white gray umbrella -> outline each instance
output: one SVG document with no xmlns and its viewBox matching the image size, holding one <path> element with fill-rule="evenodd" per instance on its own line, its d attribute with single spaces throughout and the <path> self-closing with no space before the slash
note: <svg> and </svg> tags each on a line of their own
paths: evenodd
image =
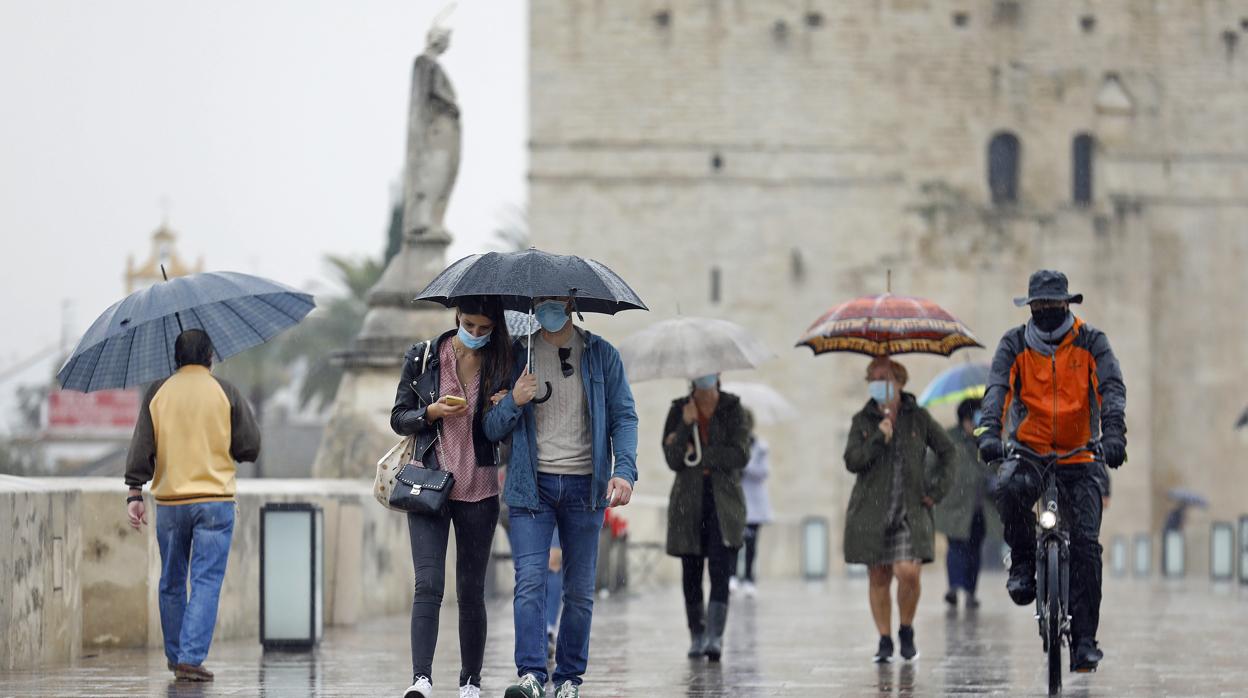
<svg viewBox="0 0 1248 698">
<path fill-rule="evenodd" d="M 509 335 L 513 338 L 527 337 L 537 331 L 541 327 L 532 315 L 511 310 L 505 310 L 504 315 Z"/>
<path fill-rule="evenodd" d="M 745 328 L 725 320 L 682 316 L 659 322 L 623 340 L 618 347 L 630 381 L 635 382 L 667 378 L 687 379 L 734 370 L 752 369 L 775 355 Z"/>
<path fill-rule="evenodd" d="M 796 420 L 800 415 L 796 407 L 777 390 L 766 384 L 758 383 L 742 382 L 738 383 L 724 383 L 720 388 L 725 392 L 738 396 L 755 417 L 756 423 L 766 425 Z"/>
</svg>

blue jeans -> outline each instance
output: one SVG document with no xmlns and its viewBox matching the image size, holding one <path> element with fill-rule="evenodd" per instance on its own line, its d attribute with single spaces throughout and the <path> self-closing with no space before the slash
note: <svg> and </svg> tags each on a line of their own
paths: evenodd
<svg viewBox="0 0 1248 698">
<path fill-rule="evenodd" d="M 556 687 L 568 680 L 579 686 L 587 667 L 599 536 L 604 517 L 604 509 L 593 510 L 591 476 L 574 476 L 537 473 L 539 501 L 537 509 L 510 508 L 511 535 L 515 573 L 514 623 L 515 627 L 515 660 L 519 675 L 532 674 L 542 683 L 547 680 L 546 650 L 547 585 L 550 548 L 554 531 L 558 530 L 563 560 L 563 605 L 556 645 L 556 666 L 553 678 Z"/>
<path fill-rule="evenodd" d="M 986 531 L 983 512 L 981 508 L 974 513 L 969 539 L 957 539 L 949 538 L 946 565 L 950 590 L 961 588 L 973 596 L 976 592 L 979 574 L 982 564 L 982 549 Z"/>
<path fill-rule="evenodd" d="M 159 591 L 159 605 L 166 658 L 174 664 L 201 665 L 207 656 L 215 627 L 219 595 L 225 572 L 235 520 L 235 504 L 231 501 L 175 505 L 158 505 L 156 530 L 162 564 Z M 188 566 L 190 573 L 189 600 L 187 586 Z"/>
</svg>

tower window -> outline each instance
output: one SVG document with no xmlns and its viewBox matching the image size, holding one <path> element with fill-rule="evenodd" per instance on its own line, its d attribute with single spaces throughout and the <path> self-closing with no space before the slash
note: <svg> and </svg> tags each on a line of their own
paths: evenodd
<svg viewBox="0 0 1248 698">
<path fill-rule="evenodd" d="M 1009 132 L 999 132 L 992 137 L 988 149 L 988 182 L 992 203 L 997 206 L 1018 203 L 1021 145 L 1017 136 Z"/>
<path fill-rule="evenodd" d="M 1075 205 L 1086 206 L 1092 204 L 1093 194 L 1093 158 L 1095 143 L 1093 136 L 1086 133 L 1080 133 L 1072 140 L 1072 198 Z"/>
</svg>

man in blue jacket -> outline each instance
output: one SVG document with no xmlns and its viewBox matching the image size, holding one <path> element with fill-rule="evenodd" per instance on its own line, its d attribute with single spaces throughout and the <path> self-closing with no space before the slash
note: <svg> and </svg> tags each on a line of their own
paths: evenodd
<svg viewBox="0 0 1248 698">
<path fill-rule="evenodd" d="M 515 659 L 520 681 L 506 690 L 505 698 L 544 698 L 547 679 L 545 586 L 552 534 L 557 528 L 562 547 L 564 578 L 564 606 L 558 634 L 553 681 L 557 698 L 577 698 L 587 664 L 599 535 L 606 507 L 627 505 L 636 479 L 637 418 L 632 394 L 617 350 L 605 340 L 576 327 L 571 320 L 571 298 L 544 298 L 535 300 L 535 313 L 542 330 L 529 339 L 532 345 L 532 370 L 526 370 L 526 346 L 518 342 L 515 388 L 484 416 L 484 431 L 493 442 L 512 437 L 511 457 L 502 495 L 510 509 L 511 541 L 515 572 Z M 543 378 L 545 396 L 538 398 L 538 375 Z"/>
</svg>

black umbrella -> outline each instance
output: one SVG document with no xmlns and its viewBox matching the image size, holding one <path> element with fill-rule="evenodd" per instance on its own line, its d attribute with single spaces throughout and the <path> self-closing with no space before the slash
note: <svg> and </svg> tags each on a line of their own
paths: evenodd
<svg viewBox="0 0 1248 698">
<path fill-rule="evenodd" d="M 493 295 L 503 297 L 504 307 L 523 312 L 531 311 L 533 298 L 542 297 L 573 297 L 576 311 L 612 314 L 629 309 L 648 310 L 636 293 L 614 272 L 600 262 L 571 255 L 557 255 L 530 248 L 524 251 L 507 253 L 493 252 L 468 256 L 459 260 L 440 273 L 414 300 L 435 302 L 452 308 L 456 298 L 474 295 Z"/>
<path fill-rule="evenodd" d="M 488 295 L 501 297 L 505 308 L 532 314 L 534 299 L 545 297 L 571 297 L 573 312 L 592 312 L 612 315 L 622 310 L 635 309 L 648 310 L 637 294 L 613 271 L 597 261 L 572 255 L 556 255 L 531 247 L 527 250 L 507 253 L 493 252 L 468 256 L 455 262 L 437 276 L 415 299 L 453 307 L 457 299 L 465 296 Z M 549 399 L 553 385 L 546 381 L 546 395 L 533 401 L 539 403 Z M 530 339 L 528 363 L 531 363 L 532 343 Z"/>
</svg>

